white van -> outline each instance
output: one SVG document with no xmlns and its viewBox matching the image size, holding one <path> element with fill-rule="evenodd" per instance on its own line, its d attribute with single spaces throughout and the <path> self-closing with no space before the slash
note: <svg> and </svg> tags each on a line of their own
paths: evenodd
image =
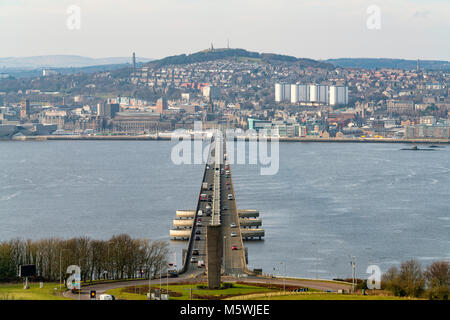
<svg viewBox="0 0 450 320">
<path fill-rule="evenodd" d="M 228 194 L 228 200 L 232 200 L 233 198 L 232 194 Z"/>
<path fill-rule="evenodd" d="M 198 216 L 201 217 L 203 216 L 203 211 L 201 210 L 198 211 Z"/>
<path fill-rule="evenodd" d="M 99 300 L 115 300 L 115 299 L 114 295 L 105 294 L 101 294 L 100 296 L 99 294 Z"/>
</svg>

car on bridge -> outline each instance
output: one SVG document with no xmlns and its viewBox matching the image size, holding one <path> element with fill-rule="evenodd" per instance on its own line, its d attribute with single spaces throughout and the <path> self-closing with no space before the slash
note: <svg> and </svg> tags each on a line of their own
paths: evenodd
<svg viewBox="0 0 450 320">
<path fill-rule="evenodd" d="M 192 263 L 197 262 L 197 258 L 195 257 L 191 257 L 190 263 L 191 262 Z"/>
<path fill-rule="evenodd" d="M 193 255 L 199 255 L 199 249 L 193 249 L 192 254 Z"/>
<path fill-rule="evenodd" d="M 233 195 L 232 194 L 228 194 L 228 200 L 233 200 Z"/>
<path fill-rule="evenodd" d="M 237 235 L 237 233 L 235 232 L 231 232 L 231 237 L 236 237 Z"/>
<path fill-rule="evenodd" d="M 234 223 L 233 223 L 229 226 L 232 228 L 234 228 L 238 226 Z"/>
<path fill-rule="evenodd" d="M 238 250 L 238 247 L 236 246 L 232 246 L 232 248 L 230 249 L 234 250 Z"/>
<path fill-rule="evenodd" d="M 199 241 L 200 240 L 201 240 L 200 236 L 197 235 L 195 238 L 195 240 Z"/>
<path fill-rule="evenodd" d="M 196 230 L 195 234 L 196 233 L 198 235 L 202 234 L 201 233 L 201 230 Z"/>
</svg>

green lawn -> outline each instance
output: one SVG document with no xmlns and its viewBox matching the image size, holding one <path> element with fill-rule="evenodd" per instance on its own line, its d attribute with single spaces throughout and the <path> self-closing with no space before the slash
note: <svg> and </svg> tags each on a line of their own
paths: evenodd
<svg viewBox="0 0 450 320">
<path fill-rule="evenodd" d="M 194 299 L 219 299 L 234 296 L 270 292 L 278 291 L 278 288 L 268 288 L 239 284 L 233 284 L 232 288 L 216 290 L 202 289 L 197 288 L 198 283 L 192 285 L 188 284 L 169 285 L 169 292 L 175 292 L 170 297 L 171 300 L 190 300 L 190 288 L 193 288 L 192 292 L 194 296 Z M 135 286 L 113 289 L 106 292 L 106 293 L 114 295 L 117 299 L 134 300 L 146 300 L 147 298 L 146 294 L 148 291 L 148 286 L 142 285 L 144 286 Z M 151 285 L 152 289 L 159 289 L 159 285 Z M 162 288 L 164 293 L 167 287 L 163 284 Z M 197 294 L 201 297 L 196 297 Z"/>
<path fill-rule="evenodd" d="M 260 297 L 250 298 L 249 300 L 303 300 L 411 300 L 411 298 L 405 298 L 392 296 L 372 295 L 361 295 L 343 294 L 333 293 L 313 292 L 307 293 L 298 293 L 290 295 L 286 295 L 267 297 Z"/>
<path fill-rule="evenodd" d="M 23 283 L 8 283 L 6 284 L 0 284 L 0 300 L 69 300 L 62 296 L 59 292 L 59 283 L 44 283 L 44 287 L 41 289 L 39 283 L 30 283 L 30 289 L 23 289 Z M 62 290 L 65 290 L 64 285 Z M 54 290 L 55 287 L 58 290 Z"/>
</svg>

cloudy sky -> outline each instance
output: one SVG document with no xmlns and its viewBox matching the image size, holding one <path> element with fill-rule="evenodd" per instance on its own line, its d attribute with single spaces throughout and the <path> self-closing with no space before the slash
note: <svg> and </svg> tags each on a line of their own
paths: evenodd
<svg viewBox="0 0 450 320">
<path fill-rule="evenodd" d="M 376 57 L 450 60 L 450 0 L 250 0 L 0 0 L 0 57 L 58 54 L 70 54 L 97 57 L 130 56 L 134 50 L 139 57 L 158 58 L 183 53 L 192 53 L 209 47 L 212 41 L 215 47 L 225 47 L 229 38 L 230 46 L 261 52 L 271 52 L 318 59 L 349 57 Z M 374 12 L 368 13 L 367 9 L 375 4 L 380 10 L 380 29 L 367 28 L 367 20 L 374 21 Z M 80 28 L 77 30 L 77 12 L 67 10 L 74 5 L 80 9 Z"/>
</svg>

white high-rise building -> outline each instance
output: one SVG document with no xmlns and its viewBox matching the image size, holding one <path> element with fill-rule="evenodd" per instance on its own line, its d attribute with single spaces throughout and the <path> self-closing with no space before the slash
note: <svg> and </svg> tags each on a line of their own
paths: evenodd
<svg viewBox="0 0 450 320">
<path fill-rule="evenodd" d="M 328 104 L 329 100 L 329 86 L 327 85 L 317 85 L 317 101 L 324 104 Z"/>
<path fill-rule="evenodd" d="M 279 102 L 283 101 L 283 84 L 279 83 L 276 83 L 275 86 L 275 102 Z"/>
<path fill-rule="evenodd" d="M 302 84 L 298 85 L 298 100 L 304 102 L 310 101 L 309 100 L 309 86 L 305 84 Z"/>
<path fill-rule="evenodd" d="M 276 83 L 275 86 L 275 102 L 277 102 L 290 101 L 291 93 L 291 86 L 290 84 L 282 83 Z"/>
<path fill-rule="evenodd" d="M 330 86 L 329 93 L 330 98 L 329 99 L 329 104 L 332 105 L 337 105 L 348 104 L 348 87 L 346 86 Z"/>
<path fill-rule="evenodd" d="M 284 100 L 286 101 L 290 101 L 291 95 L 291 88 L 290 84 L 283 84 L 284 96 Z"/>
<path fill-rule="evenodd" d="M 291 103 L 297 103 L 299 100 L 299 85 L 297 84 L 291 84 L 291 88 L 290 97 Z"/>
<path fill-rule="evenodd" d="M 297 84 L 275 83 L 275 102 L 289 102 L 293 103 L 304 102 L 317 102 L 323 104 L 335 105 L 346 104 L 348 103 L 348 87 L 344 86 L 334 86 L 315 84 Z"/>
<path fill-rule="evenodd" d="M 317 102 L 318 100 L 317 87 L 318 86 L 314 84 L 310 84 L 309 86 L 308 84 L 309 90 L 309 101 L 312 102 Z"/>
</svg>

